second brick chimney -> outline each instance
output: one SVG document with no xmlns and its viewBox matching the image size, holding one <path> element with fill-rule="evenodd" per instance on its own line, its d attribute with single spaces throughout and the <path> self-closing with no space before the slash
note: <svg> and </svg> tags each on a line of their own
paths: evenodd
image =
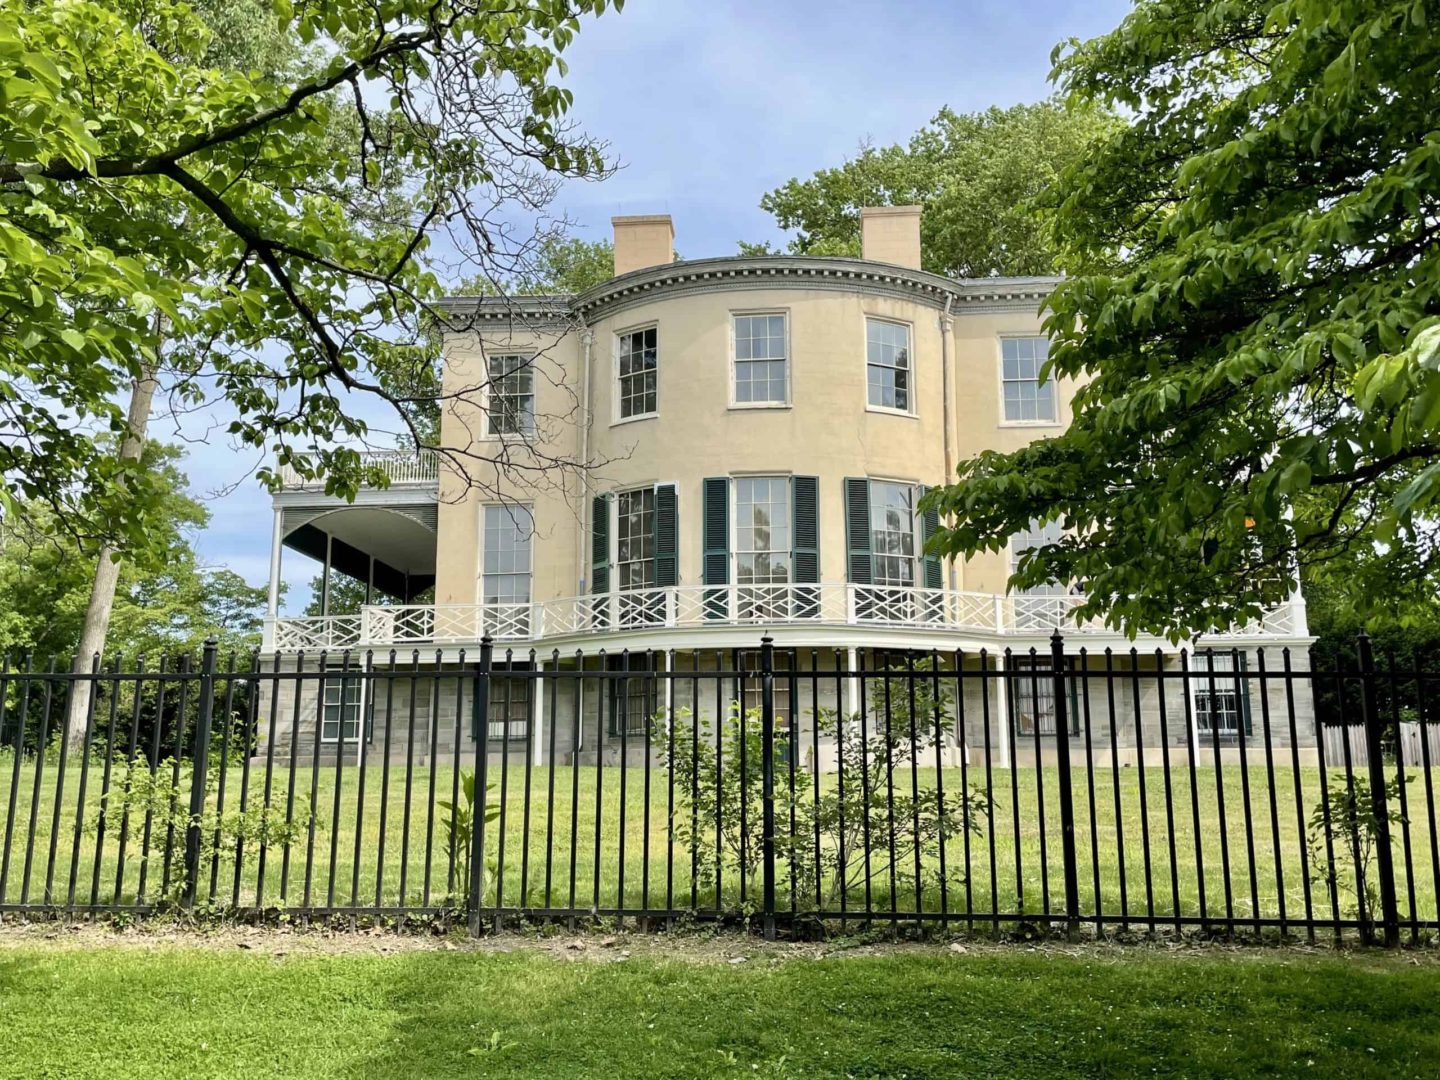
<svg viewBox="0 0 1440 1080">
<path fill-rule="evenodd" d="M 667 214 L 654 215 L 622 216 L 612 217 L 614 272 L 616 276 L 644 268 L 669 264 L 674 261 L 674 231 L 671 217 Z"/>
<path fill-rule="evenodd" d="M 861 235 L 862 257 L 869 260 L 891 264 L 919 270 L 921 266 L 920 226 L 922 207 L 917 205 L 906 206 L 870 207 L 861 209 Z"/>
</svg>

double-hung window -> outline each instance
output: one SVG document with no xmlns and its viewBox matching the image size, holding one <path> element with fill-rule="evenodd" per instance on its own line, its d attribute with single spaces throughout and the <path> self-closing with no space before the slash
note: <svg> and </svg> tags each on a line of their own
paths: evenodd
<svg viewBox="0 0 1440 1080">
<path fill-rule="evenodd" d="M 1057 706 L 1053 664 L 1047 656 L 1012 657 L 1009 663 L 1007 694 L 1013 727 L 1017 735 L 1053 736 L 1057 734 Z M 1077 688 L 1078 674 L 1073 660 L 1067 658 L 1063 670 L 1067 673 L 1062 687 L 1066 695 L 1069 735 L 1080 735 L 1080 703 Z M 1094 719 L 1097 724 L 1103 722 L 1103 712 Z M 1117 709 L 1125 709 L 1123 702 Z"/>
<path fill-rule="evenodd" d="M 529 606 L 531 599 L 533 517 L 529 505 L 511 503 L 488 505 L 483 508 L 482 566 L 481 599 L 486 608 L 486 631 L 507 636 L 527 636 L 529 629 Z"/>
<path fill-rule="evenodd" d="M 744 476 L 735 478 L 736 520 L 735 542 L 739 613 L 741 618 L 771 618 L 789 614 L 785 587 L 791 580 L 792 539 L 791 480 L 789 476 Z"/>
<path fill-rule="evenodd" d="M 1047 629 L 1061 624 L 1068 609 L 1063 599 L 1070 592 L 1063 583 L 1053 581 L 1013 591 L 1016 626 L 1023 629 Z M 1018 571 L 1022 554 L 1027 551 L 1056 543 L 1060 540 L 1063 531 L 1058 520 L 1042 523 L 1032 523 L 1031 528 L 1013 535 L 1010 541 L 1009 569 L 1012 575 Z"/>
<path fill-rule="evenodd" d="M 734 401 L 737 405 L 784 404 L 788 401 L 788 354 L 786 316 L 782 313 L 738 315 L 734 316 Z"/>
<path fill-rule="evenodd" d="M 1052 581 L 1014 591 L 1015 622 L 1019 629 L 1048 629 L 1061 624 L 1068 611 L 1068 603 L 1061 599 L 1069 595 L 1069 589 L 1061 582 Z M 1054 520 L 1044 523 L 1032 523 L 1031 528 L 1011 536 L 1009 567 L 1012 575 L 1018 571 L 1022 554 L 1027 551 L 1059 542 L 1063 534 L 1059 520 Z"/>
<path fill-rule="evenodd" d="M 789 731 L 793 710 L 793 702 L 791 694 L 791 673 L 796 669 L 795 654 L 792 650 L 774 649 L 773 654 L 773 694 L 775 726 L 778 731 Z M 762 655 L 758 650 L 741 650 L 738 655 L 741 689 L 739 697 L 745 715 L 759 715 L 763 712 Z"/>
<path fill-rule="evenodd" d="M 658 332 L 655 326 L 622 333 L 618 338 L 617 385 L 618 418 L 622 420 L 651 415 L 657 413 Z"/>
<path fill-rule="evenodd" d="M 1040 375 L 1048 357 L 1048 339 L 1043 337 L 1007 337 L 1001 339 L 1003 416 L 1006 422 L 1015 423 L 1033 422 L 1042 423 L 1054 423 L 1057 419 L 1056 400 L 1053 381 L 1040 382 Z"/>
<path fill-rule="evenodd" d="M 492 677 L 489 689 L 487 724 L 487 736 L 489 740 L 500 741 L 506 740 L 523 743 L 528 734 L 531 711 L 531 679 L 497 676 Z"/>
<path fill-rule="evenodd" d="M 643 736 L 652 719 L 659 710 L 659 680 L 652 677 L 650 658 L 644 654 L 636 655 L 610 655 L 607 659 L 607 668 L 613 673 L 621 673 L 623 677 L 608 679 L 607 732 L 611 737 L 630 736 Z"/>
<path fill-rule="evenodd" d="M 866 318 L 867 400 L 870 407 L 907 412 L 913 411 L 913 397 L 910 328 L 907 324 L 876 318 Z"/>
<path fill-rule="evenodd" d="M 532 358 L 521 355 L 496 355 L 487 358 L 488 393 L 487 430 L 490 436 L 515 435 L 529 435 L 534 433 L 534 375 Z"/>
<path fill-rule="evenodd" d="M 653 588 L 656 582 L 654 539 L 655 488 L 647 487 L 619 492 L 616 501 L 617 548 L 616 561 L 619 589 L 623 591 L 647 589 Z"/>
<path fill-rule="evenodd" d="M 1050 660 L 1037 658 L 1016 658 L 1011 661 L 1014 672 L 1008 691 L 1014 715 L 1015 731 L 1021 735 L 1032 734 L 1056 735 L 1056 713 L 1053 671 Z"/>
<path fill-rule="evenodd" d="M 483 568 L 482 599 L 485 604 L 529 604 L 531 597 L 531 542 L 533 534 L 533 519 L 529 506 L 522 504 L 497 504 L 484 506 Z"/>
<path fill-rule="evenodd" d="M 354 744 L 360 739 L 364 695 L 362 675 L 358 669 L 350 672 L 339 672 L 326 677 L 322 684 L 321 721 L 320 741 L 327 743 Z"/>
<path fill-rule="evenodd" d="M 913 485 L 873 480 L 870 485 L 870 511 L 872 562 L 872 581 L 876 586 L 913 587 L 916 583 L 916 564 L 915 489 Z"/>
<path fill-rule="evenodd" d="M 1247 705 L 1237 685 L 1235 656 L 1229 653 L 1204 652 L 1194 655 L 1192 683 L 1195 721 L 1198 732 L 1225 737 L 1237 737 L 1241 732 Z"/>
<path fill-rule="evenodd" d="M 864 590 L 858 600 L 860 617 L 885 621 L 909 622 L 917 616 L 914 588 L 917 584 L 917 541 L 916 510 L 917 488 L 908 484 L 872 480 L 869 484 L 869 504 L 871 587 Z"/>
<path fill-rule="evenodd" d="M 652 486 L 620 492 L 616 498 L 616 561 L 617 585 L 620 592 L 618 613 L 621 625 L 650 625 L 664 620 L 665 595 L 657 589 L 655 533 L 656 492 Z M 627 592 L 640 595 L 626 596 Z"/>
<path fill-rule="evenodd" d="M 937 512 L 919 509 L 925 487 L 892 480 L 849 477 L 844 480 L 846 564 L 849 581 L 859 586 L 854 595 L 855 615 L 861 619 L 908 622 L 916 620 L 931 621 L 944 617 L 943 566 L 941 558 L 925 549 L 939 523 Z"/>
</svg>

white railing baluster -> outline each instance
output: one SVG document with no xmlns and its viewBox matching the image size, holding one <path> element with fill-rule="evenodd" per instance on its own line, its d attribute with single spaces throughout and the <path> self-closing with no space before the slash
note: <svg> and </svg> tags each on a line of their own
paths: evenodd
<svg viewBox="0 0 1440 1080">
<path fill-rule="evenodd" d="M 724 586 L 685 586 L 595 594 L 521 604 L 365 605 L 354 615 L 265 619 L 262 646 L 269 653 L 304 649 L 475 643 L 487 634 L 506 643 L 535 642 L 627 630 L 701 628 L 764 624 L 897 627 L 933 632 L 938 629 L 990 632 L 1002 637 L 1047 635 L 1058 625 L 1068 634 L 1110 634 L 1099 619 L 1072 626 L 1069 615 L 1085 601 L 1082 596 L 989 594 L 843 583 L 738 585 L 732 582 Z M 1291 601 L 1235 633 L 1276 638 L 1304 636 L 1304 601 Z M 724 610 L 715 618 L 714 601 L 721 598 Z"/>
<path fill-rule="evenodd" d="M 410 451 L 395 450 L 391 451 L 366 451 L 359 454 L 362 467 L 368 469 L 379 467 L 392 486 L 433 485 L 439 480 L 438 456 L 432 451 L 418 453 Z M 324 481 L 302 478 L 298 470 L 290 463 L 280 466 L 281 487 L 290 489 L 311 487 L 323 488 Z M 296 455 L 308 459 L 311 455 Z"/>
</svg>

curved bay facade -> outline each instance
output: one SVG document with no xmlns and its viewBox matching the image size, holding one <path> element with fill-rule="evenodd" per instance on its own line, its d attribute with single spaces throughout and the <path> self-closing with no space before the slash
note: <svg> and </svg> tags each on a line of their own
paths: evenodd
<svg viewBox="0 0 1440 1080">
<path fill-rule="evenodd" d="M 1096 663 L 1108 645 L 1135 667 L 1152 673 L 1178 663 L 1178 649 L 1158 639 L 1133 642 L 1098 627 L 1076 627 L 1067 612 L 1079 601 L 1063 584 L 1011 596 L 1005 588 L 1015 554 L 1044 533 L 1011 538 L 1002 551 L 952 563 L 927 553 L 926 540 L 938 522 L 919 511 L 919 495 L 953 474 L 956 463 L 988 449 L 1011 450 L 1068 424 L 1073 384 L 1039 382 L 1047 348 L 1039 308 L 1054 278 L 951 280 L 919 270 L 918 209 L 865 213 L 865 259 L 742 257 L 673 262 L 668 217 L 615 219 L 616 277 L 575 297 L 453 298 L 445 304 L 462 331 L 446 336 L 441 451 L 436 458 L 394 458 L 392 486 L 341 506 L 298 483 L 276 496 L 274 580 L 283 547 L 298 548 L 372 585 L 374 602 L 353 613 L 267 620 L 267 648 L 284 658 L 306 651 L 423 651 L 427 669 L 439 673 L 488 635 L 511 663 L 607 664 L 624 649 L 655 671 L 746 669 L 765 634 L 788 670 L 873 668 L 894 656 L 939 656 L 941 664 L 1001 664 L 1045 666 L 1057 626 Z M 1221 640 L 1242 665 L 1258 646 L 1308 644 L 1302 603 L 1295 602 Z M 605 701 L 585 701 L 577 685 L 570 699 L 550 705 L 595 726 L 592 738 L 562 738 L 554 752 L 595 761 L 618 752 L 601 719 Z M 1005 704 L 1013 728 L 1040 730 L 1047 706 L 1039 692 Z M 978 706 L 957 729 L 948 752 L 960 755 L 985 732 Z M 1154 720 L 1152 703 L 1138 701 L 1131 747 L 1147 744 L 1139 729 Z M 543 723 L 537 702 L 526 700 L 500 720 Z M 831 708 L 853 706 L 839 683 L 826 689 Z M 666 692 L 684 697 L 682 679 Z"/>
<path fill-rule="evenodd" d="M 558 489 L 553 475 L 533 483 L 521 472 L 498 477 L 503 495 L 472 493 L 441 483 L 437 601 L 459 605 L 483 600 L 484 504 L 512 500 L 533 507 L 536 601 L 585 595 L 612 570 L 617 590 L 649 582 L 681 588 L 758 583 L 918 586 L 981 594 L 1001 594 L 1010 569 L 1003 554 L 945 567 L 922 557 L 925 521 L 907 507 L 921 488 L 944 481 L 957 459 L 989 447 L 1015 447 L 1068 419 L 1068 387 L 1051 394 L 1051 420 L 1003 421 L 1003 350 L 1008 340 L 1033 350 L 1042 343 L 1038 306 L 1050 281 L 989 282 L 966 293 L 932 276 L 856 261 L 722 259 L 639 272 L 581 298 L 576 307 L 585 324 L 545 327 L 543 311 L 476 303 L 477 331 L 452 341 L 446 370 L 451 394 L 482 381 L 488 354 L 532 357 L 540 444 L 554 456 L 594 460 L 583 495 L 574 479 Z M 660 496 L 654 550 L 661 566 L 636 568 L 627 510 L 650 514 L 657 499 L 630 495 L 646 488 Z M 459 405 L 446 416 L 446 445 L 482 430 L 487 418 Z M 578 406 L 591 416 L 590 427 L 544 431 L 545 421 Z M 529 439 L 514 439 L 513 453 L 530 457 Z M 868 569 L 860 553 L 873 550 Z"/>
</svg>

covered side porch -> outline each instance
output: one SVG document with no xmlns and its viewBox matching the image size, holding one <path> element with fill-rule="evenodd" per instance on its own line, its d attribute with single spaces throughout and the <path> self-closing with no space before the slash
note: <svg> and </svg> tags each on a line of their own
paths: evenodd
<svg viewBox="0 0 1440 1080">
<path fill-rule="evenodd" d="M 434 456 L 399 452 L 377 452 L 361 456 L 365 464 L 379 469 L 389 480 L 388 486 L 362 488 L 352 503 L 327 494 L 321 484 L 307 481 L 294 469 L 282 470 L 282 489 L 274 496 L 268 598 L 263 647 L 265 652 L 297 647 L 277 637 L 277 627 L 284 627 L 280 606 L 287 551 L 313 561 L 318 571 L 319 587 L 308 611 L 295 618 L 320 634 L 308 643 L 314 647 L 343 647 L 360 637 L 365 607 L 385 602 L 411 605 L 432 599 L 436 573 L 438 470 Z"/>
</svg>

